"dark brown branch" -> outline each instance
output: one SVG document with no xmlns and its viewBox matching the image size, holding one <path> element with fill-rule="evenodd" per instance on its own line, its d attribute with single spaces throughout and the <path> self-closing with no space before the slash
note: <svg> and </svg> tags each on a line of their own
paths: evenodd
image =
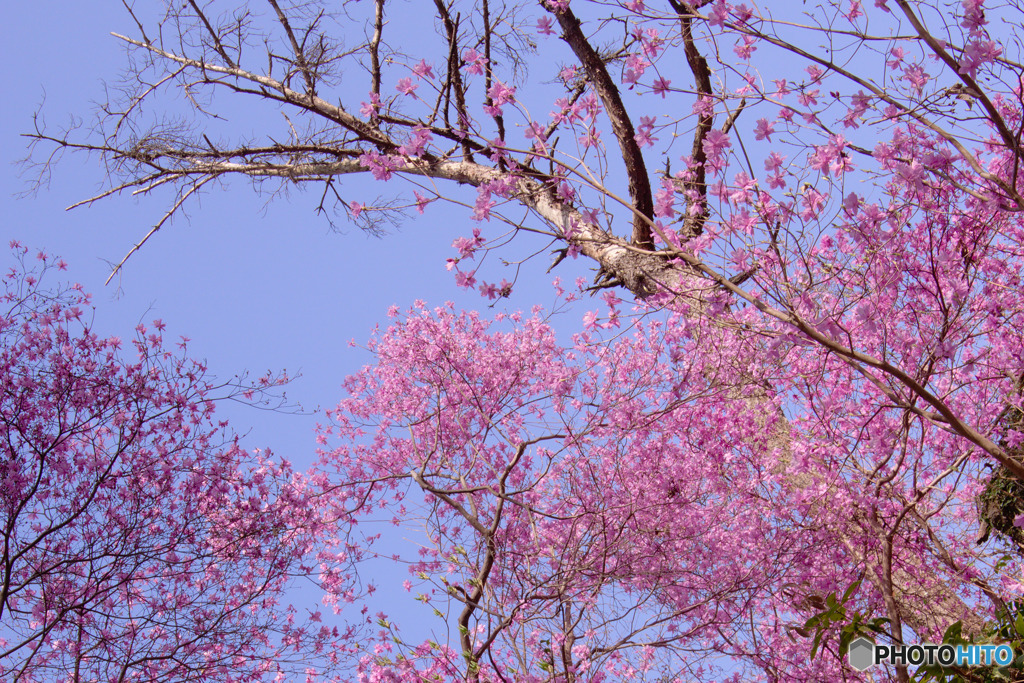
<svg viewBox="0 0 1024 683">
<path fill-rule="evenodd" d="M 648 173 L 641 149 L 635 139 L 635 131 L 617 87 L 608 72 L 605 63 L 590 44 L 583 32 L 579 21 L 570 9 L 555 14 L 563 31 L 562 38 L 571 48 L 587 74 L 588 79 L 601 99 L 618 142 L 628 177 L 629 193 L 634 211 L 632 243 L 639 248 L 654 250 L 650 226 L 654 218 L 653 196 Z"/>
<path fill-rule="evenodd" d="M 687 222 L 689 237 L 695 237 L 700 235 L 708 215 L 708 208 L 705 164 L 707 159 L 703 144 L 714 123 L 714 115 L 701 108 L 698 117 L 691 154 L 693 163 L 692 178 L 684 182 L 687 197 L 697 197 L 689 201 L 700 202 L 700 211 Z M 689 67 L 694 77 L 696 94 L 699 102 L 702 98 L 710 101 L 713 97 L 710 71 L 707 61 L 697 48 L 692 29 L 692 24 L 696 8 L 688 3 L 670 0 L 671 5 L 679 17 L 684 45 L 684 53 Z M 703 2 L 698 6 L 703 6 L 707 2 Z"/>
<path fill-rule="evenodd" d="M 445 27 L 449 43 L 449 49 L 447 82 L 446 86 L 454 90 L 456 103 L 456 113 L 458 120 L 458 129 L 462 134 L 463 141 L 468 138 L 468 112 L 466 106 L 465 91 L 461 76 L 461 59 L 458 52 L 458 27 L 460 15 L 457 14 L 454 22 L 443 0 L 435 0 L 435 6 Z M 463 144 L 463 152 L 469 162 L 473 160 L 472 153 L 468 146 Z M 446 100 L 445 117 L 445 123 L 451 127 L 448 115 L 448 105 Z"/>
<path fill-rule="evenodd" d="M 491 44 L 491 29 L 489 9 L 489 4 L 488 0 L 483 0 L 482 5 L 482 9 L 484 25 L 484 44 L 486 65 L 485 70 L 485 102 L 488 107 L 493 106 L 493 98 L 489 95 L 493 80 L 493 66 Z M 500 139 L 504 141 L 506 137 L 503 117 L 498 115 L 493 117 L 496 123 Z M 504 161 L 501 161 L 499 165 L 504 166 Z"/>
</svg>

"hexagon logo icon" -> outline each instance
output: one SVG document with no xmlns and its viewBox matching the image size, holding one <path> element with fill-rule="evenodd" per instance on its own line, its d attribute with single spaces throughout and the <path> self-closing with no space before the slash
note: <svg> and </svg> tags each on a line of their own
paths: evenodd
<svg viewBox="0 0 1024 683">
<path fill-rule="evenodd" d="M 848 661 L 851 667 L 859 671 L 864 671 L 874 665 L 874 643 L 870 640 L 864 637 L 860 637 L 850 643 L 848 650 Z"/>
</svg>

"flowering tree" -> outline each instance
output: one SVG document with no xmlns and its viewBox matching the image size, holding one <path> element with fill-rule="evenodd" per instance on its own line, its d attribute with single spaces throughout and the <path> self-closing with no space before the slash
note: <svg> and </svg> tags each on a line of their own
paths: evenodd
<svg viewBox="0 0 1024 683">
<path fill-rule="evenodd" d="M 295 576 L 312 571 L 302 566 L 316 531 L 302 487 L 285 462 L 245 452 L 213 415 L 213 401 L 221 387 L 210 384 L 204 367 L 183 354 L 164 348 L 159 320 L 151 331 L 140 326 L 132 343 L 136 357 L 127 361 L 118 338 L 101 339 L 89 329 L 86 314 L 89 297 L 76 288 L 44 289 L 42 281 L 55 264 L 42 253 L 39 268 L 24 262 L 4 276 L 0 307 L 0 429 L 3 455 L 0 459 L 0 513 L 3 541 L 0 569 L 0 675 L 6 680 L 31 682 L 65 680 L 258 681 L 308 666 L 293 655 L 297 648 L 305 661 L 335 634 L 309 629 L 278 601 Z"/>
<path fill-rule="evenodd" d="M 479 269 L 479 256 L 513 238 L 539 240 L 561 259 L 584 256 L 598 269 L 591 290 L 616 289 L 637 299 L 636 317 L 624 315 L 617 297 L 583 319 L 587 330 L 571 348 L 559 348 L 537 318 L 494 337 L 451 312 L 413 313 L 378 342 L 379 369 L 363 374 L 335 416 L 335 432 L 349 442 L 368 424 L 376 438 L 373 454 L 349 443 L 326 450 L 318 485 L 348 524 L 373 505 L 400 506 L 409 486 L 422 491 L 431 546 L 417 572 L 460 607 L 457 637 L 394 663 L 364 662 L 380 671 L 479 677 L 632 678 L 646 668 L 667 676 L 711 677 L 707 670 L 680 671 L 694 649 L 736 657 L 766 681 L 800 676 L 793 663 L 817 647 L 807 617 L 838 614 L 827 596 L 841 596 L 886 639 L 984 636 L 987 621 L 1022 589 L 1019 565 L 977 545 L 976 499 L 991 500 L 991 482 L 1021 479 L 1022 301 L 1022 79 L 1017 3 L 884 1 L 759 8 L 722 1 L 424 2 L 395 17 L 383 0 L 326 5 L 269 1 L 264 11 L 180 2 L 154 23 L 134 14 L 139 31 L 124 39 L 138 68 L 123 100 L 104 107 L 95 136 L 37 130 L 39 149 L 81 149 L 102 155 L 111 171 L 105 196 L 173 186 L 177 194 L 151 236 L 193 196 L 232 175 L 315 188 L 320 210 L 377 230 L 400 212 L 446 200 L 472 205 L 473 227 L 448 263 L 458 283 L 494 300 L 516 286 Z M 254 140 L 223 139 L 207 112 L 217 112 L 224 92 L 285 112 L 280 128 Z M 172 125 L 147 121 L 143 104 L 175 91 L 189 95 L 193 117 Z M 411 46 L 401 39 L 403 21 L 434 25 L 438 38 Z M 394 200 L 371 200 L 349 174 L 364 174 L 394 190 Z M 984 520 L 1019 520 L 1020 499 L 1000 500 L 1000 515 L 982 511 Z M 838 650 L 817 664 L 839 677 Z"/>
<path fill-rule="evenodd" d="M 348 380 L 350 395 L 330 415 L 332 423 L 321 431 L 321 442 L 339 444 L 321 453 L 322 475 L 331 485 L 338 518 L 352 526 L 386 508 L 400 525 L 425 527 L 427 542 L 410 564 L 406 588 L 458 625 L 458 643 L 394 644 L 391 629 L 381 632 L 383 649 L 361 661 L 360 672 L 371 678 L 389 671 L 417 681 L 439 674 L 451 679 L 503 680 L 702 679 L 716 674 L 715 653 L 744 656 L 746 646 L 777 647 L 779 659 L 799 650 L 787 636 L 798 625 L 784 587 L 812 581 L 828 587 L 843 579 L 832 557 L 809 552 L 822 537 L 807 530 L 805 513 L 779 511 L 787 476 L 769 442 L 780 418 L 763 404 L 734 391 L 738 368 L 690 351 L 707 342 L 680 318 L 638 325 L 630 338 L 607 343 L 594 333 L 579 334 L 570 348 L 559 347 L 549 326 L 537 316 L 483 322 L 477 315 L 418 306 L 370 344 L 378 363 Z M 765 657 L 763 666 L 793 678 L 819 681 L 829 665 L 800 663 L 792 672 Z M 786 616 L 775 615 L 770 632 L 752 631 L 750 616 L 757 613 L 758 630 L 779 603 Z"/>
</svg>

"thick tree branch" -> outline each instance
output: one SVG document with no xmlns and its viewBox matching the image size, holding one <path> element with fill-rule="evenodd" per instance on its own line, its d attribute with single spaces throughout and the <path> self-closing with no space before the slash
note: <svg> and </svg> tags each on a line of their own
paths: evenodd
<svg viewBox="0 0 1024 683">
<path fill-rule="evenodd" d="M 691 158 L 693 162 L 692 177 L 683 183 L 689 204 L 698 203 L 699 209 L 686 223 L 686 229 L 694 238 L 703 232 L 703 226 L 709 215 L 706 181 L 706 169 L 707 155 L 704 147 L 704 143 L 714 124 L 713 106 L 714 98 L 711 82 L 711 74 L 707 61 L 697 47 L 693 32 L 693 20 L 698 16 L 695 10 L 709 3 L 705 0 L 695 6 L 676 0 L 670 0 L 671 5 L 679 17 L 684 45 L 684 53 L 689 67 L 693 75 L 698 101 L 704 100 L 705 104 L 697 115 L 697 123 L 691 153 Z"/>
<path fill-rule="evenodd" d="M 649 175 L 642 152 L 635 138 L 636 132 L 617 87 L 609 75 L 604 61 L 590 44 L 583 32 L 580 22 L 570 9 L 554 13 L 563 31 L 563 38 L 571 48 L 585 70 L 589 82 L 601 99 L 619 145 L 628 179 L 630 200 L 634 209 L 632 243 L 641 249 L 654 250 L 654 244 L 651 236 L 650 225 L 654 218 L 654 207 Z"/>
</svg>

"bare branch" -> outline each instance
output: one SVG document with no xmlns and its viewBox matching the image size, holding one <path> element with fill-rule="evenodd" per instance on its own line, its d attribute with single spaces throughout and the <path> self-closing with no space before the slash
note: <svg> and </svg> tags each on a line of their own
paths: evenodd
<svg viewBox="0 0 1024 683">
<path fill-rule="evenodd" d="M 228 66 L 233 68 L 237 66 L 228 53 L 221 41 L 219 33 L 213 28 L 206 16 L 197 4 L 195 0 L 188 0 L 191 7 L 202 22 L 214 44 L 214 48 Z M 148 42 L 143 33 L 143 38 Z"/>
</svg>

